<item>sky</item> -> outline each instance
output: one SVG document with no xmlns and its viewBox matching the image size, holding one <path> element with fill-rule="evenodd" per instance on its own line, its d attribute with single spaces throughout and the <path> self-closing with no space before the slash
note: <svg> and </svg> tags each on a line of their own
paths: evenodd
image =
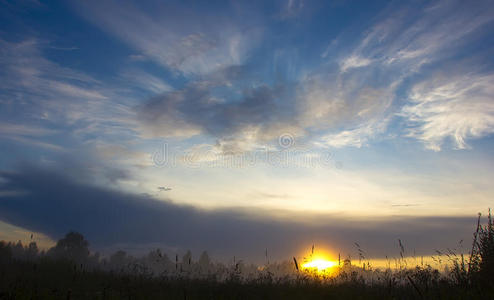
<svg viewBox="0 0 494 300">
<path fill-rule="evenodd" d="M 261 261 L 267 248 L 273 259 L 289 258 L 316 244 L 332 253 L 356 254 L 355 242 L 375 258 L 399 254 L 398 238 L 416 255 L 431 255 L 438 249 L 460 247 L 459 240 L 470 241 L 478 213 L 493 207 L 494 191 L 494 6 L 488 1 L 145 1 L 0 1 L 0 240 L 27 240 L 31 232 L 46 248 L 70 230 L 82 232 L 96 251 L 116 250 L 141 251 L 159 247 L 171 252 L 208 250 L 218 260 L 235 255 L 249 261 Z"/>
</svg>

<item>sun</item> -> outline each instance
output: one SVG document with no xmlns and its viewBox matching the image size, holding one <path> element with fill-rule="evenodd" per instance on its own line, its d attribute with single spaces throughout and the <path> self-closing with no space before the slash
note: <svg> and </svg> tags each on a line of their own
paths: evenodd
<svg viewBox="0 0 494 300">
<path fill-rule="evenodd" d="M 336 262 L 323 259 L 316 259 L 302 265 L 303 268 L 315 268 L 319 271 L 323 271 L 329 268 L 331 268 L 337 265 L 337 263 Z"/>
<path fill-rule="evenodd" d="M 334 261 L 329 260 L 322 258 L 315 258 L 303 264 L 302 263 L 302 268 L 308 271 L 315 271 L 318 273 L 323 274 L 332 273 L 334 267 L 338 266 L 338 263 Z"/>
<path fill-rule="evenodd" d="M 339 254 L 338 257 L 338 261 L 331 260 L 334 256 L 331 252 L 324 249 L 324 248 L 315 250 L 315 246 L 313 244 L 311 249 L 309 255 L 304 255 L 303 262 L 299 265 L 301 270 L 313 275 L 321 275 L 326 276 L 328 275 L 332 276 L 338 273 L 340 263 Z M 294 259 L 296 264 L 298 262 Z"/>
</svg>

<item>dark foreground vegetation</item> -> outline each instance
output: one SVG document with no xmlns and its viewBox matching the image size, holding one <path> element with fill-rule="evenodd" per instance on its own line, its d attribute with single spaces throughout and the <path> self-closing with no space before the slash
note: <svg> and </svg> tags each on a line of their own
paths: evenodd
<svg viewBox="0 0 494 300">
<path fill-rule="evenodd" d="M 120 250 L 108 258 L 100 258 L 98 254 L 90 254 L 87 241 L 80 234 L 73 232 L 69 233 L 47 252 L 40 252 L 34 242 L 25 247 L 20 243 L 0 242 L 0 299 L 494 299 L 494 227 L 489 213 L 487 225 L 479 224 L 474 234 L 472 248 L 468 255 L 447 253 L 451 267 L 444 273 L 425 265 L 412 268 L 385 269 L 361 268 L 354 266 L 347 260 L 330 275 L 323 275 L 300 270 L 295 260 L 267 265 L 261 268 L 236 261 L 229 265 L 211 262 L 205 251 L 196 262 L 188 251 L 179 261 L 178 255 L 171 259 L 159 250 L 151 251 L 146 257 L 134 258 Z"/>
</svg>

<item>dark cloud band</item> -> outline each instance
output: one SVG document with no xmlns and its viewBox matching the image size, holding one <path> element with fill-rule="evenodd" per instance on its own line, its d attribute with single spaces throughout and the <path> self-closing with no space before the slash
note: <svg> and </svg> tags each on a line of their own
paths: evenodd
<svg viewBox="0 0 494 300">
<path fill-rule="evenodd" d="M 2 172 L 2 191 L 18 191 L 23 193 L 4 193 L 0 200 L 0 219 L 7 222 L 27 229 L 44 233 L 56 240 L 69 230 L 77 230 L 83 233 L 96 249 L 119 244 L 134 245 L 141 244 L 156 244 L 179 249 L 208 250 L 219 258 L 235 255 L 259 262 L 263 256 L 263 249 L 269 248 L 274 258 L 286 258 L 299 253 L 304 247 L 313 243 L 329 245 L 334 250 L 345 254 L 354 252 L 353 242 L 358 242 L 374 257 L 392 256 L 396 241 L 400 239 L 418 255 L 433 254 L 436 249 L 455 248 L 460 240 L 469 238 L 475 224 L 475 217 L 402 217 L 382 219 L 348 218 L 333 215 L 325 217 L 307 215 L 306 219 L 317 218 L 317 226 L 309 221 L 292 221 L 271 217 L 269 212 L 253 212 L 237 210 L 202 211 L 194 208 L 157 200 L 147 195 L 137 195 L 79 183 L 62 173 L 32 166 L 16 172 Z"/>
</svg>

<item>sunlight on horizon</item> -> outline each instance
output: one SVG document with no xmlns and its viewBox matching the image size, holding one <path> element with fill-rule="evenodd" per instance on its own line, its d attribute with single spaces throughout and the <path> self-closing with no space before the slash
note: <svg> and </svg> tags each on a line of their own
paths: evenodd
<svg viewBox="0 0 494 300">
<path fill-rule="evenodd" d="M 333 258 L 332 251 L 328 251 L 324 249 L 314 252 L 314 244 L 311 249 L 311 253 L 308 256 L 304 257 L 304 262 L 300 265 L 302 270 L 310 273 L 314 273 L 318 275 L 327 275 L 336 274 L 337 268 L 340 264 L 340 262 L 336 260 L 337 261 L 330 259 Z"/>
<path fill-rule="evenodd" d="M 315 270 L 319 273 L 326 273 L 331 271 L 331 269 L 338 265 L 338 262 L 328 260 L 321 258 L 317 258 L 319 259 L 314 259 L 302 265 L 302 268 L 308 270 Z"/>
</svg>

